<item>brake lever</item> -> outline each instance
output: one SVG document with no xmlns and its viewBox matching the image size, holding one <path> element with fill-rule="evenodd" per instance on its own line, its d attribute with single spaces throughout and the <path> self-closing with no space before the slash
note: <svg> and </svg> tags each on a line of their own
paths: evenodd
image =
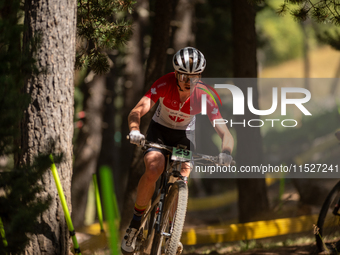
<svg viewBox="0 0 340 255">
<path fill-rule="evenodd" d="M 136 146 L 139 146 L 144 147 L 145 145 L 146 138 L 145 140 L 145 138 L 141 140 L 139 145 Z M 127 134 L 126 139 L 129 140 L 130 138 L 129 134 L 128 136 Z"/>
</svg>

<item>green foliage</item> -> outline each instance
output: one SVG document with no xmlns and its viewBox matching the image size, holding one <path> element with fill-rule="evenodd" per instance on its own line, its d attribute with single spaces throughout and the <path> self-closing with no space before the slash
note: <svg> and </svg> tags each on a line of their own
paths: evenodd
<svg viewBox="0 0 340 255">
<path fill-rule="evenodd" d="M 311 0 L 285 0 L 285 3 L 276 12 L 280 14 L 284 14 L 289 11 L 296 21 L 303 21 L 310 18 L 315 21 L 322 24 L 327 24 L 329 30 L 333 28 L 329 25 L 340 26 L 340 6 L 339 1 L 335 0 L 317 0 L 319 1 Z M 334 33 L 330 31 L 324 31 L 322 35 L 321 33 L 316 37 L 322 42 L 328 44 L 335 49 L 339 51 L 340 45 L 339 41 L 340 37 L 338 31 Z"/>
<path fill-rule="evenodd" d="M 319 8 L 317 7 L 312 10 L 310 14 L 313 19 L 319 23 L 327 22 L 326 21 L 328 15 L 327 12 L 324 8 Z"/>
<path fill-rule="evenodd" d="M 285 0 L 286 3 L 296 4 L 300 4 L 306 1 L 304 0 Z"/>
<path fill-rule="evenodd" d="M 77 26 L 78 42 L 79 40 L 76 58 L 76 68 L 89 67 L 97 74 L 104 73 L 109 70 L 109 64 L 107 56 L 102 52 L 105 50 L 115 49 L 127 41 L 132 32 L 131 21 L 119 20 L 119 14 L 128 12 L 131 13 L 135 1 L 129 0 L 78 0 Z"/>
<path fill-rule="evenodd" d="M 320 41 L 329 45 L 336 50 L 340 50 L 340 31 L 339 29 L 337 30 L 328 30 L 318 34 L 317 37 L 319 40 Z"/>
<path fill-rule="evenodd" d="M 284 5 L 286 9 L 290 9 L 292 7 L 296 9 L 291 10 L 291 14 L 295 17 L 296 20 L 301 21 L 305 20 L 308 18 L 312 18 L 319 22 L 327 22 L 336 25 L 340 25 L 339 5 L 338 1 L 334 0 L 321 0 L 317 1 L 307 0 L 292 0 L 288 1 L 285 1 Z"/>
<path fill-rule="evenodd" d="M 38 223 L 38 215 L 42 214 L 49 206 L 51 199 L 48 194 L 46 197 L 36 196 L 43 191 L 43 187 L 39 181 L 41 177 L 48 167 L 50 166 L 51 162 L 48 156 L 42 156 L 36 159 L 34 164 L 30 167 L 26 166 L 22 168 L 8 171 L 2 172 L 0 176 L 0 190 L 2 194 L 0 196 L 0 217 L 3 222 L 8 245 L 6 248 L 1 241 L 0 244 L 0 254 L 22 254 L 29 240 L 28 233 L 35 233 L 35 228 Z"/>
<path fill-rule="evenodd" d="M 273 65 L 285 61 L 302 56 L 303 52 L 303 34 L 300 25 L 289 16 L 284 16 L 280 17 L 276 12 L 277 7 L 280 6 L 281 0 L 276 0 L 271 2 L 256 15 L 256 25 L 259 43 L 259 47 L 264 54 L 265 59 L 260 59 L 265 66 Z M 281 14 L 283 14 L 287 11 L 286 6 L 281 6 Z"/>
<path fill-rule="evenodd" d="M 298 21 L 304 21 L 308 18 L 308 14 L 309 10 L 304 7 L 302 8 L 296 9 L 291 11 L 291 13 L 297 22 Z"/>
<path fill-rule="evenodd" d="M 277 10 L 277 14 L 280 16 L 282 16 L 287 13 L 288 9 L 287 5 L 285 4 L 284 4 L 280 5 L 280 6 Z"/>
</svg>

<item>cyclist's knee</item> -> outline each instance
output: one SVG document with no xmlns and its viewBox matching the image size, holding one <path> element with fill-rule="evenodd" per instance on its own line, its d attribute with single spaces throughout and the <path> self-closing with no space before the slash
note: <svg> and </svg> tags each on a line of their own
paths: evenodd
<svg viewBox="0 0 340 255">
<path fill-rule="evenodd" d="M 189 177 L 192 166 L 193 165 L 189 162 L 184 162 L 186 163 L 182 163 L 181 168 L 181 175 L 188 177 Z"/>
<path fill-rule="evenodd" d="M 146 166 L 145 177 L 151 182 L 156 182 L 159 177 L 162 173 L 164 169 L 165 159 L 162 153 L 156 151 L 152 151 L 148 153 L 147 153 L 144 158 L 145 166 Z"/>
</svg>

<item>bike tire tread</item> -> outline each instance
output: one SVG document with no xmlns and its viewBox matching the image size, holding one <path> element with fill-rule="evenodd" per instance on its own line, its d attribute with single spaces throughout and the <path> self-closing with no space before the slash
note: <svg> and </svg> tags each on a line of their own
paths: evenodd
<svg viewBox="0 0 340 255">
<path fill-rule="evenodd" d="M 185 217 L 187 209 L 188 197 L 188 191 L 187 184 L 183 181 L 179 180 L 174 183 L 171 188 L 165 200 L 164 209 L 165 213 L 169 208 L 172 203 L 172 201 L 178 194 L 178 201 L 176 213 L 176 217 L 174 222 L 174 226 L 172 234 L 169 245 L 167 250 L 166 255 L 175 255 L 177 251 L 178 246 L 178 242 L 180 241 L 181 236 L 184 225 Z M 155 234 L 152 246 L 151 255 L 161 255 L 157 253 L 162 241 L 162 236 L 159 234 Z M 163 224 L 167 224 L 164 221 L 164 217 L 162 217 L 161 228 Z"/>
<path fill-rule="evenodd" d="M 319 229 L 315 235 L 316 243 L 319 253 L 325 250 L 323 237 L 324 223 L 327 216 L 328 211 L 332 201 L 333 196 L 338 192 L 340 191 L 340 180 L 332 189 L 327 196 L 324 202 L 320 211 L 317 223 L 317 226 Z"/>
</svg>

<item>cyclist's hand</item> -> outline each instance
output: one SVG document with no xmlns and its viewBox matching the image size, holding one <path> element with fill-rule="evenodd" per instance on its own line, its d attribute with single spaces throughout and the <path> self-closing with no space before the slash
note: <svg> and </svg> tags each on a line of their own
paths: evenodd
<svg viewBox="0 0 340 255">
<path fill-rule="evenodd" d="M 219 161 L 220 166 L 221 165 L 225 165 L 229 166 L 231 164 L 232 160 L 233 159 L 231 155 L 229 155 L 226 153 L 220 153 L 218 157 Z"/>
<path fill-rule="evenodd" d="M 137 145 L 141 145 L 142 140 L 146 139 L 144 138 L 146 137 L 142 134 L 141 134 L 139 130 L 132 130 L 129 134 L 130 143 L 136 144 Z"/>
</svg>

